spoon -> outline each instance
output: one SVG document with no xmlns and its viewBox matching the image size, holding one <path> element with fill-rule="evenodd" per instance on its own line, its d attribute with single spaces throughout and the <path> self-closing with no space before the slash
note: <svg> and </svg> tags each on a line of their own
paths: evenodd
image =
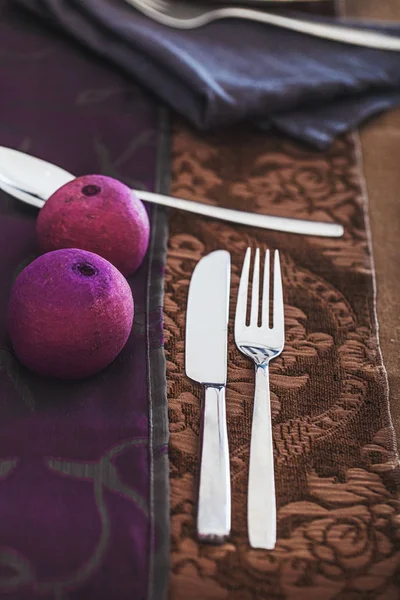
<svg viewBox="0 0 400 600">
<path fill-rule="evenodd" d="M 75 176 L 58 166 L 14 149 L 0 146 L 0 189 L 20 200 L 37 207 L 41 208 L 49 197 L 60 187 L 73 180 Z M 176 198 L 146 191 L 133 189 L 133 191 L 141 200 L 231 222 L 277 231 L 327 237 L 341 237 L 344 232 L 342 225 L 334 223 L 312 221 L 259 214 L 220 207 L 193 201 Z"/>
</svg>

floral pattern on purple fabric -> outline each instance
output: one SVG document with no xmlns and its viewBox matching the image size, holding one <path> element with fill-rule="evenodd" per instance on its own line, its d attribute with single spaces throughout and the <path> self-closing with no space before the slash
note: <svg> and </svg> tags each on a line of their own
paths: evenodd
<svg viewBox="0 0 400 600">
<path fill-rule="evenodd" d="M 154 535 L 165 538 L 166 522 L 158 532 L 154 508 L 153 461 L 160 470 L 157 442 L 153 452 L 152 424 L 154 400 L 163 399 L 163 372 L 154 372 L 149 356 L 162 347 L 163 329 L 160 295 L 149 300 L 149 281 L 162 277 L 151 261 L 159 261 L 153 246 L 138 272 L 129 280 L 137 307 L 133 329 L 127 345 L 116 360 L 104 371 L 85 381 L 60 381 L 41 378 L 27 371 L 13 356 L 6 329 L 8 298 L 14 280 L 19 271 L 38 254 L 35 231 L 36 210 L 0 192 L 0 596 L 12 600 L 44 599 L 71 600 L 136 600 L 156 598 L 152 581 L 155 557 Z M 119 72 L 15 8 L 10 0 L 0 0 L 0 61 L 7 84 L 0 98 L 0 144 L 29 152 L 63 167 L 76 174 L 100 173 L 116 177 L 133 186 L 152 190 L 156 187 L 159 108 Z M 149 400 L 152 379 L 159 381 L 158 398 Z M 161 214 L 153 210 L 149 213 L 155 231 Z M 164 445 L 167 440 L 165 431 L 158 442 Z"/>
</svg>

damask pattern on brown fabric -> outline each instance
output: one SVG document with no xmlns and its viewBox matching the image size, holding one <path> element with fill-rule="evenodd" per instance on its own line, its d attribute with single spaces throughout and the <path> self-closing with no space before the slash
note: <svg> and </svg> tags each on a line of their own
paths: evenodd
<svg viewBox="0 0 400 600">
<path fill-rule="evenodd" d="M 316 600 L 397 600 L 400 593 L 400 476 L 393 429 L 389 418 L 387 382 L 377 342 L 372 264 L 365 213 L 366 207 L 354 139 L 339 139 L 330 150 L 320 154 L 280 137 L 272 137 L 248 129 L 197 135 L 178 122 L 173 137 L 173 194 L 231 207 L 285 216 L 342 222 L 346 233 L 342 239 L 311 238 L 239 226 L 176 212 L 170 214 L 170 235 L 166 274 L 165 305 L 166 354 L 169 407 L 172 552 L 171 595 L 172 600 L 252 600 L 259 599 Z M 184 336 L 188 286 L 195 263 L 206 254 L 222 247 L 232 254 L 232 284 L 227 397 L 228 429 L 230 443 L 233 511 L 231 542 L 219 547 L 200 545 L 195 537 L 201 389 L 184 375 Z M 232 333 L 237 289 L 246 246 L 280 249 L 284 286 L 286 342 L 283 354 L 270 365 L 278 522 L 278 543 L 273 552 L 250 549 L 247 539 L 246 498 L 254 375 L 252 363 L 235 348 Z"/>
</svg>

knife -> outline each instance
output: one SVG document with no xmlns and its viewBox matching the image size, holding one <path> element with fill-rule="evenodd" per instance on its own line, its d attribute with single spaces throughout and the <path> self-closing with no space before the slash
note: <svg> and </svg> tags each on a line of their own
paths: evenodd
<svg viewBox="0 0 400 600">
<path fill-rule="evenodd" d="M 0 189 L 21 200 L 36 207 L 41 208 L 50 195 L 63 185 L 76 177 L 71 173 L 53 164 L 25 153 L 9 148 L 0 146 Z M 173 197 L 146 191 L 134 189 L 133 192 L 144 201 L 169 207 L 222 220 L 271 230 L 308 235 L 330 237 L 341 237 L 344 232 L 343 226 L 336 223 L 322 222 L 266 215 L 231 209 Z"/>
<path fill-rule="evenodd" d="M 225 399 L 225 391 L 227 371 L 227 338 L 229 314 L 230 268 L 230 253 L 224 250 L 218 250 L 202 258 L 197 264 L 193 272 L 189 288 L 186 321 L 185 364 L 187 376 L 204 386 L 204 395 L 202 407 L 202 431 L 197 523 L 197 536 L 202 541 L 218 544 L 224 542 L 229 535 L 231 524 L 231 502 L 229 453 L 226 418 Z"/>
</svg>

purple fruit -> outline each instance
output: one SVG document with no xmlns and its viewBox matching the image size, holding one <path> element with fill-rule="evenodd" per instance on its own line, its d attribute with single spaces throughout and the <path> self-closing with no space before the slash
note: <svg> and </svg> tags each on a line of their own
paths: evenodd
<svg viewBox="0 0 400 600">
<path fill-rule="evenodd" d="M 83 378 L 97 373 L 114 360 L 126 343 L 132 328 L 134 306 L 131 290 L 124 276 L 109 262 L 96 254 L 78 249 L 65 249 L 46 253 L 32 262 L 18 275 L 11 293 L 8 317 L 8 328 L 15 354 L 28 369 L 44 376 L 67 378 Z"/>
<path fill-rule="evenodd" d="M 81 248 L 98 254 L 108 260 L 126 276 L 135 272 L 142 262 L 148 247 L 150 227 L 148 215 L 143 204 L 126 185 L 112 178 L 99 175 L 88 175 L 77 178 L 58 189 L 47 201 L 39 213 L 37 221 L 37 232 L 41 249 L 45 252 L 63 248 Z"/>
</svg>

